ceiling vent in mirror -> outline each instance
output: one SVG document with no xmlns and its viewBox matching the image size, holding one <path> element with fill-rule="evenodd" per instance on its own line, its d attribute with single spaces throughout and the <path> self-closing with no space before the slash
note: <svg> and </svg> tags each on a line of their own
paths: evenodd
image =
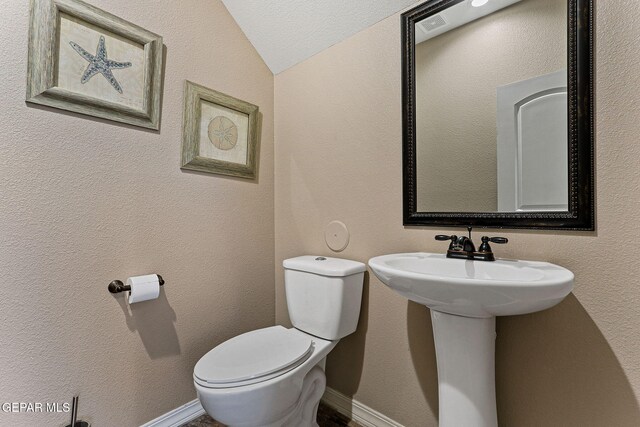
<svg viewBox="0 0 640 427">
<path fill-rule="evenodd" d="M 415 44 L 418 44 L 452 30 L 460 26 L 486 16 L 511 5 L 523 1 L 521 0 L 494 0 L 490 1 L 480 0 L 467 0 L 457 2 L 452 6 L 445 9 L 434 15 L 428 16 L 415 22 Z M 423 4 L 433 5 L 439 1 L 434 0 L 430 0 Z"/>
<path fill-rule="evenodd" d="M 423 31 L 428 32 L 432 31 L 441 27 L 447 24 L 447 23 L 441 15 L 434 15 L 418 23 L 417 25 L 420 26 Z"/>
</svg>

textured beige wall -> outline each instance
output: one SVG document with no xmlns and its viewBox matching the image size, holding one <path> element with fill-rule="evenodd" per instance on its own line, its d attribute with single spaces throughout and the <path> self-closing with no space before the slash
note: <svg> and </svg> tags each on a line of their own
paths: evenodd
<svg viewBox="0 0 640 427">
<path fill-rule="evenodd" d="M 91 3 L 164 36 L 166 59 L 161 132 L 152 132 L 25 104 L 28 13 L 28 1 L 0 0 L 0 107 L 0 318 L 3 326 L 0 341 L 0 402 L 70 402 L 74 393 L 80 393 L 80 416 L 96 426 L 137 426 L 197 397 L 192 384 L 192 369 L 198 358 L 222 340 L 248 330 L 274 324 L 273 143 L 273 76 L 219 1 L 207 0 L 159 1 L 95 0 Z M 255 182 L 179 171 L 183 84 L 186 78 L 261 106 L 262 120 L 259 179 Z M 167 282 L 158 300 L 132 306 L 130 315 L 122 299 L 107 293 L 106 285 L 113 279 L 155 272 L 162 274 Z M 64 425 L 69 414 L 24 415 L 0 413 L 0 426 Z"/>
<path fill-rule="evenodd" d="M 497 162 L 496 88 L 501 86 L 561 70 L 566 68 L 566 0 L 526 0 L 416 45 L 416 119 L 417 199 L 418 211 L 497 211 Z M 433 185 L 444 182 L 448 185 Z"/>
<path fill-rule="evenodd" d="M 493 233 L 508 236 L 511 243 L 498 249 L 501 256 L 550 261 L 568 267 L 576 273 L 575 292 L 555 308 L 536 314 L 497 319 L 497 384 L 500 425 L 508 426 L 593 426 L 640 426 L 640 328 L 640 268 L 632 248 L 640 236 L 640 143 L 640 86 L 637 79 L 640 66 L 640 10 L 636 0 L 597 1 L 597 233 L 513 231 Z M 277 321 L 287 322 L 281 259 L 304 253 L 331 254 L 323 242 L 323 228 L 332 219 L 344 220 L 352 233 L 349 247 L 337 256 L 364 261 L 375 255 L 407 251 L 444 252 L 445 246 L 432 238 L 442 230 L 402 226 L 400 19 L 397 14 L 275 77 L 276 151 L 276 277 Z M 398 296 L 369 275 L 358 332 L 344 339 L 328 358 L 328 384 L 407 426 L 435 426 L 437 417 L 437 377 L 430 321 L 427 309 Z"/>
</svg>

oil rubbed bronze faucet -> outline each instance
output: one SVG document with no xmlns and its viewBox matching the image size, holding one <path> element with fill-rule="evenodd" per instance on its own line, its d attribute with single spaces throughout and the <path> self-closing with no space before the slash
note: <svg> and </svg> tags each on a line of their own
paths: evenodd
<svg viewBox="0 0 640 427">
<path fill-rule="evenodd" d="M 447 258 L 453 258 L 484 261 L 495 261 L 495 257 L 488 242 L 502 244 L 508 243 L 508 239 L 504 237 L 497 237 L 481 236 L 482 243 L 477 251 L 471 237 L 472 227 L 467 227 L 468 232 L 468 236 L 446 235 L 436 235 L 434 240 L 445 241 L 450 241 L 449 247 L 447 251 Z"/>
</svg>

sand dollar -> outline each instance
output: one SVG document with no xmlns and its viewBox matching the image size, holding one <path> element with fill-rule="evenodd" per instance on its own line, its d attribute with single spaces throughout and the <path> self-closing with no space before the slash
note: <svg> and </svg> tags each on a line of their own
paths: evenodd
<svg viewBox="0 0 640 427">
<path fill-rule="evenodd" d="M 229 118 L 222 116 L 217 116 L 210 121 L 208 128 L 208 137 L 212 144 L 219 149 L 224 150 L 229 150 L 235 147 L 238 139 L 238 131 L 237 127 Z"/>
</svg>

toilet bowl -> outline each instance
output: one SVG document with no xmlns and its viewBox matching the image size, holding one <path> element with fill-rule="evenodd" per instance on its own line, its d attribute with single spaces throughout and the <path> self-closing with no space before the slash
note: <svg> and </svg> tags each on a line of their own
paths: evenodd
<svg viewBox="0 0 640 427">
<path fill-rule="evenodd" d="M 337 343 L 311 336 L 294 328 L 287 329 L 279 325 L 247 333 L 234 338 L 237 350 L 250 352 L 253 357 L 244 357 L 246 371 L 242 372 L 241 368 L 237 369 L 238 377 L 234 383 L 231 375 L 227 376 L 228 382 L 216 382 L 215 376 L 223 377 L 222 371 L 214 373 L 215 369 L 208 370 L 211 361 L 199 361 L 194 370 L 194 382 L 200 400 L 206 412 L 222 423 L 231 426 L 285 426 L 289 420 L 290 425 L 303 425 L 297 417 L 303 415 L 304 410 L 315 412 L 316 408 L 304 407 L 317 405 L 324 390 L 324 374 L 319 378 L 315 375 L 308 375 L 316 366 L 323 372 L 324 359 Z M 287 354 L 286 341 L 287 336 L 300 338 L 300 342 L 308 340 L 309 350 L 301 359 L 293 352 L 289 353 L 292 359 L 289 366 L 269 373 L 267 368 L 259 368 L 260 350 L 264 351 L 268 344 L 260 342 L 253 335 L 263 332 L 273 336 L 272 349 L 280 349 Z M 307 396 L 303 396 L 303 389 L 308 382 Z M 258 373 L 262 369 L 262 374 L 249 373 L 252 368 Z M 232 350 L 224 356 L 232 357 Z M 217 348 L 206 355 L 211 355 Z"/>
<path fill-rule="evenodd" d="M 298 427 L 317 426 L 316 417 L 318 404 L 325 390 L 325 358 L 341 338 L 355 331 L 359 314 L 365 265 L 358 262 L 334 258 L 303 256 L 284 261 L 287 304 L 293 328 L 275 326 L 248 332 L 223 342 L 203 356 L 194 367 L 194 384 L 205 411 L 218 421 L 232 427 Z"/>
</svg>

